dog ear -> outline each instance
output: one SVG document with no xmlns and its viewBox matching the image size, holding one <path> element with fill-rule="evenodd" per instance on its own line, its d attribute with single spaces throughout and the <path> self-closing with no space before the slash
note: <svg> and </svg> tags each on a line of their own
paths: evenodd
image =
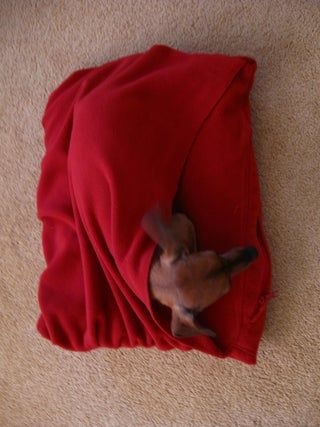
<svg viewBox="0 0 320 427">
<path fill-rule="evenodd" d="M 186 338 L 198 335 L 207 335 L 213 338 L 217 337 L 216 336 L 215 332 L 208 328 L 203 327 L 195 318 L 195 314 L 191 311 L 183 307 L 179 306 L 175 306 L 172 308 L 171 331 L 173 336 L 180 338 Z"/>
<path fill-rule="evenodd" d="M 187 252 L 188 253 L 196 251 L 196 236 L 193 224 L 184 214 L 174 214 L 170 219 L 165 218 L 159 207 L 157 207 L 147 212 L 142 219 L 141 225 L 145 232 L 160 246 L 164 253 L 166 260 L 170 262 L 178 256 L 181 253 Z"/>
<path fill-rule="evenodd" d="M 145 232 L 164 250 L 168 245 L 172 244 L 172 239 L 170 233 L 170 221 L 164 218 L 163 214 L 158 206 L 146 212 L 142 219 L 141 225 Z"/>
<path fill-rule="evenodd" d="M 258 257 L 258 253 L 257 249 L 253 246 L 246 247 L 238 247 L 231 250 L 221 255 L 221 259 L 223 262 L 225 271 L 232 275 L 236 274 L 244 270 Z"/>
</svg>

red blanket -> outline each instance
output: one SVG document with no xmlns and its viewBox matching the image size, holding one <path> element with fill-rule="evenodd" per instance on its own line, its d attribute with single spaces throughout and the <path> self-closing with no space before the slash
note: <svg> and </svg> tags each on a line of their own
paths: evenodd
<svg viewBox="0 0 320 427">
<path fill-rule="evenodd" d="M 37 326 L 40 333 L 55 344 L 70 350 L 84 351 L 100 347 L 157 347 L 162 350 L 176 349 L 185 350 L 195 349 L 220 357 L 232 357 L 251 364 L 255 363 L 258 345 L 263 329 L 271 278 L 270 259 L 261 221 L 260 194 L 252 145 L 248 95 L 250 91 L 256 66 L 254 59 L 206 54 L 187 54 L 165 46 L 157 45 L 146 52 L 133 55 L 93 68 L 75 72 L 51 94 L 43 119 L 46 148 L 38 191 L 38 214 L 43 224 L 43 246 L 47 267 L 40 278 L 39 299 L 41 313 Z M 256 245 L 260 257 L 249 269 L 235 277 L 232 291 L 202 313 L 202 322 L 217 332 L 217 340 L 204 336 L 181 339 L 173 337 L 170 331 L 170 311 L 151 301 L 148 291 L 148 273 L 155 244 L 142 229 L 140 223 L 145 212 L 159 202 L 167 214 L 175 207 L 189 216 L 196 228 L 199 249 L 213 249 L 220 253 L 235 246 Z"/>
</svg>

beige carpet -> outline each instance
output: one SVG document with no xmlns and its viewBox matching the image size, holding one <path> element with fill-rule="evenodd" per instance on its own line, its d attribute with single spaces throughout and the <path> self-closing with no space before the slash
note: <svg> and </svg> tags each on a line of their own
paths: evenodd
<svg viewBox="0 0 320 427">
<path fill-rule="evenodd" d="M 46 1 L 1 0 L 0 12 L 1 73 L 0 77 L 1 217 L 0 370 L 0 426 L 36 426 L 91 426 L 319 426 L 319 287 L 320 189 L 319 88 L 320 62 L 319 47 L 320 3 L 315 1 L 225 1 L 103 0 L 89 1 L 64 0 Z M 35 330 L 37 314 L 37 282 L 44 265 L 40 239 L 41 227 L 36 218 L 35 197 L 43 148 L 40 120 L 48 94 L 73 70 L 102 63 L 119 56 L 146 49 L 157 42 L 188 51 L 200 51 L 251 55 L 258 60 L 258 70 L 252 96 L 254 139 L 263 196 L 266 229 L 273 255 L 274 287 L 280 291 L 280 296 L 269 304 L 267 326 L 260 348 L 258 366 L 250 367 L 232 360 L 220 361 L 199 353 L 161 352 L 154 350 L 100 350 L 85 354 L 67 352 L 54 347 L 39 337 Z"/>
</svg>

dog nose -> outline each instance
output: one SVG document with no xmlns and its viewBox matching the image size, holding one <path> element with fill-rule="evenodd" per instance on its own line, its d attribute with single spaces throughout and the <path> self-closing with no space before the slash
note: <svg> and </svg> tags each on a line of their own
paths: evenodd
<svg viewBox="0 0 320 427">
<path fill-rule="evenodd" d="M 258 257 L 258 253 L 257 249 L 253 246 L 248 246 L 250 247 L 246 247 L 243 252 L 243 258 L 244 262 L 248 263 L 252 261 Z"/>
</svg>

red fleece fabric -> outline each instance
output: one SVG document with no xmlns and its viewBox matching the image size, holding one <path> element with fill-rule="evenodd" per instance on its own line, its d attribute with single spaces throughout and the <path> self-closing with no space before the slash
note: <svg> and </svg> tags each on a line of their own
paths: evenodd
<svg viewBox="0 0 320 427">
<path fill-rule="evenodd" d="M 47 266 L 40 279 L 39 302 L 41 313 L 37 325 L 40 334 L 55 344 L 70 350 L 85 351 L 100 347 L 156 347 L 162 350 L 178 349 L 186 351 L 194 349 L 222 358 L 231 357 L 250 364 L 256 363 L 257 349 L 263 330 L 271 280 L 270 257 L 263 229 L 258 179 L 251 139 L 249 96 L 256 67 L 255 61 L 249 58 L 199 53 L 185 53 L 163 45 L 156 45 L 147 51 L 122 58 L 98 67 L 76 71 L 50 95 L 43 119 L 46 152 L 42 162 L 37 199 L 38 215 L 43 224 L 43 247 Z M 204 324 L 217 332 L 217 339 L 203 336 L 182 339 L 173 337 L 170 331 L 170 311 L 151 300 L 148 289 L 148 277 L 151 261 L 156 245 L 142 229 L 140 223 L 145 212 L 158 203 L 168 215 L 174 208 L 188 215 L 195 225 L 199 250 L 226 251 L 235 246 L 256 245 L 260 257 L 251 267 L 234 278 L 232 291 L 200 314 Z"/>
</svg>

